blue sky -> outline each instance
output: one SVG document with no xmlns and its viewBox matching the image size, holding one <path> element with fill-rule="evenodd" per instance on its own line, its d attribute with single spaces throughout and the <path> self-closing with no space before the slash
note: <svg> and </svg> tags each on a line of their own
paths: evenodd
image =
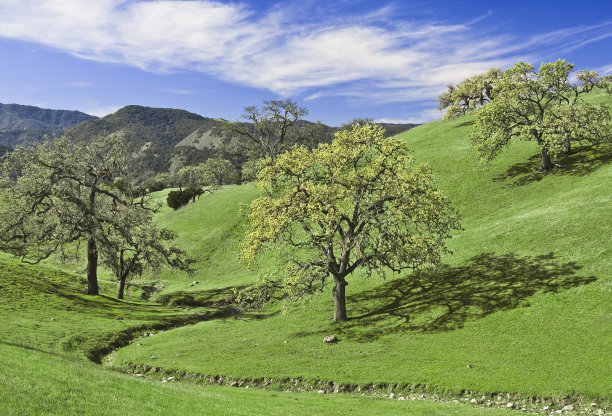
<svg viewBox="0 0 612 416">
<path fill-rule="evenodd" d="M 60 109 L 75 109 L 102 117 L 128 104 L 180 108 L 210 117 L 238 120 L 244 107 L 269 99 L 292 98 L 309 110 L 308 119 L 336 126 L 359 116 L 393 122 L 426 122 L 437 118 L 436 97 L 449 84 L 493 67 L 508 68 L 521 59 L 535 65 L 560 58 L 576 64 L 577 69 L 593 69 L 603 74 L 612 74 L 612 0 L 414 1 L 260 1 L 222 2 L 202 0 L 180 1 L 140 0 L 0 0 L 0 101 Z"/>
</svg>

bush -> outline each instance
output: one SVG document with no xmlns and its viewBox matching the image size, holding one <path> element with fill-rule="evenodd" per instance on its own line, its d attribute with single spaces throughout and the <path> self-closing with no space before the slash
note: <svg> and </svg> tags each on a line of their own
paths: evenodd
<svg viewBox="0 0 612 416">
<path fill-rule="evenodd" d="M 195 198 L 203 193 L 203 190 L 200 188 L 188 188 L 184 190 L 172 191 L 168 194 L 167 201 L 168 206 L 176 210 L 189 203 L 190 199 L 191 200 L 195 201 Z"/>
</svg>

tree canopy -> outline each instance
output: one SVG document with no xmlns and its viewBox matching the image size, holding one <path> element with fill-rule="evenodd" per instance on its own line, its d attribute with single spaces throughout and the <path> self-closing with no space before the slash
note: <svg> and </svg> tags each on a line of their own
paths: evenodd
<svg viewBox="0 0 612 416">
<path fill-rule="evenodd" d="M 483 74 L 479 74 L 462 81 L 456 85 L 449 84 L 446 91 L 438 97 L 438 110 L 446 109 L 445 118 L 450 118 L 465 114 L 470 111 L 474 111 L 493 100 L 493 92 L 495 87 L 503 74 L 501 70 L 494 68 Z"/>
<path fill-rule="evenodd" d="M 541 161 L 540 170 L 546 171 L 553 168 L 552 160 L 561 154 L 570 152 L 572 141 L 597 143 L 612 139 L 612 121 L 608 107 L 604 105 L 598 107 L 583 100 L 582 96 L 597 87 L 604 87 L 607 83 L 606 79 L 599 77 L 595 71 L 578 71 L 575 82 L 571 81 L 574 65 L 560 59 L 555 62 L 543 63 L 537 71 L 532 65 L 520 62 L 510 69 L 506 70 L 496 82 L 490 101 L 475 112 L 475 124 L 471 134 L 471 142 L 483 161 L 487 162 L 493 159 L 514 139 L 534 141 L 541 147 Z"/>
<path fill-rule="evenodd" d="M 346 320 L 345 288 L 348 276 L 360 267 L 369 275 L 375 273 L 382 274 L 387 270 L 398 272 L 428 263 L 438 264 L 445 249 L 445 241 L 459 225 L 458 217 L 447 199 L 433 184 L 430 167 L 426 164 L 416 164 L 405 143 L 385 138 L 383 129 L 375 124 L 363 123 L 338 132 L 332 144 L 323 144 L 311 151 L 304 147 L 296 147 L 275 159 L 266 159 L 258 177 L 258 186 L 264 194 L 251 203 L 248 213 L 251 222 L 242 251 L 244 258 L 252 262 L 265 247 L 283 251 L 288 265 L 279 275 L 263 277 L 259 287 L 267 291 L 277 288 L 292 296 L 300 296 L 323 288 L 327 278 L 333 279 L 334 321 Z"/>
<path fill-rule="evenodd" d="M 303 133 L 298 121 L 309 112 L 290 99 L 285 100 L 277 100 L 265 101 L 262 106 L 246 106 L 242 118 L 248 123 L 228 123 L 227 128 L 231 134 L 236 135 L 241 138 L 241 146 L 249 152 L 251 160 L 265 157 L 273 159 L 285 151 L 292 145 L 308 139 L 308 135 Z"/>
<path fill-rule="evenodd" d="M 37 263 L 57 252 L 64 254 L 69 250 L 76 247 L 77 253 L 82 241 L 87 243 L 87 266 L 88 294 L 95 295 L 99 293 L 97 274 L 99 255 L 103 256 L 107 264 L 113 263 L 111 252 L 121 243 L 123 247 L 134 246 L 135 242 L 143 239 L 137 234 L 145 229 L 154 234 L 162 232 L 153 226 L 151 215 L 152 209 L 143 198 L 134 198 L 133 184 L 127 172 L 130 160 L 123 141 L 116 137 L 99 138 L 88 145 L 76 144 L 65 137 L 60 139 L 26 147 L 18 147 L 10 153 L 1 166 L 0 185 L 0 199 L 12 203 L 0 206 L 0 249 L 21 257 L 24 261 Z M 170 250 L 169 264 L 181 264 L 171 257 L 179 252 Z"/>
</svg>

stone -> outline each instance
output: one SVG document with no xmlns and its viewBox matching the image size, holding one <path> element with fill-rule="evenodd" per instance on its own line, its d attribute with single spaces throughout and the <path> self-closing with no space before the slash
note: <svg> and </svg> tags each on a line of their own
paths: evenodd
<svg viewBox="0 0 612 416">
<path fill-rule="evenodd" d="M 545 411 L 547 411 L 551 408 L 548 406 L 544 406 L 542 410 Z"/>
<path fill-rule="evenodd" d="M 338 342 L 338 338 L 334 335 L 328 335 L 330 336 L 326 336 L 323 340 L 324 343 L 334 343 Z"/>
<path fill-rule="evenodd" d="M 169 377 L 168 376 L 167 380 L 170 381 L 175 379 L 175 377 L 173 376 Z"/>
<path fill-rule="evenodd" d="M 474 367 L 470 364 L 466 364 L 468 365 L 466 366 L 469 370 L 470 369 Z"/>
<path fill-rule="evenodd" d="M 167 383 L 167 381 L 168 380 L 164 379 L 160 382 L 165 383 Z"/>
<path fill-rule="evenodd" d="M 393 393 L 392 392 L 389 396 L 390 399 L 395 399 L 396 395 Z"/>
<path fill-rule="evenodd" d="M 231 387 L 238 387 L 238 382 L 234 380 L 234 382 L 233 380 L 230 384 Z"/>
<path fill-rule="evenodd" d="M 593 402 L 592 404 L 591 402 L 591 407 L 597 407 L 597 403 Z"/>
<path fill-rule="evenodd" d="M 50 321 L 55 321 L 55 318 L 51 318 Z"/>
<path fill-rule="evenodd" d="M 507 409 L 508 408 L 512 408 L 514 407 L 514 403 L 510 402 L 506 404 Z"/>
<path fill-rule="evenodd" d="M 405 401 L 406 400 L 404 396 L 399 396 L 397 400 L 401 401 Z"/>
<path fill-rule="evenodd" d="M 477 399 L 473 398 L 470 402 L 473 404 L 478 404 L 478 403 Z"/>
<path fill-rule="evenodd" d="M 325 394 L 325 391 L 323 390 L 318 390 L 317 393 L 320 394 Z"/>
<path fill-rule="evenodd" d="M 567 405 L 563 407 L 562 410 L 563 411 L 567 412 L 572 411 L 574 410 L 574 406 L 572 405 Z"/>
</svg>

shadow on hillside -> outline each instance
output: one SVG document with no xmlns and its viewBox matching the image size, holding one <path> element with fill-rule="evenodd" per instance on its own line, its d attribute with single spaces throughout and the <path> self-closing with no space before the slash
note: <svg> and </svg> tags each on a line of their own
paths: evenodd
<svg viewBox="0 0 612 416">
<path fill-rule="evenodd" d="M 181 306 L 198 307 L 209 307 L 222 306 L 231 303 L 235 295 L 235 290 L 239 291 L 244 290 L 247 286 L 228 286 L 228 287 L 198 291 L 180 291 L 162 294 L 157 301 L 165 305 Z"/>
<path fill-rule="evenodd" d="M 474 120 L 468 120 L 470 121 L 465 121 L 460 123 L 455 126 L 455 128 L 459 128 L 468 126 L 472 126 L 474 124 Z"/>
<path fill-rule="evenodd" d="M 509 167 L 505 173 L 494 178 L 494 181 L 503 182 L 509 181 L 511 186 L 520 186 L 539 181 L 547 175 L 558 175 L 585 176 L 595 171 L 603 165 L 612 162 L 612 143 L 603 143 L 596 145 L 584 145 L 575 148 L 572 154 L 562 157 L 558 162 L 559 166 L 548 172 L 541 172 L 537 170 L 540 165 L 540 155 L 538 154 L 531 156 L 528 161 L 515 164 Z"/>
<path fill-rule="evenodd" d="M 594 282 L 596 278 L 575 275 L 582 268 L 573 262 L 559 264 L 552 253 L 533 257 L 520 257 L 514 254 L 497 255 L 493 253 L 485 253 L 474 257 L 461 267 L 442 266 L 435 270 L 423 271 L 385 283 L 379 287 L 348 297 L 347 304 L 350 320 L 337 325 L 338 332 L 357 340 L 369 340 L 401 331 L 435 332 L 455 330 L 462 327 L 466 322 L 484 317 L 495 312 L 528 306 L 528 298 L 537 293 L 553 293 Z"/>
</svg>

